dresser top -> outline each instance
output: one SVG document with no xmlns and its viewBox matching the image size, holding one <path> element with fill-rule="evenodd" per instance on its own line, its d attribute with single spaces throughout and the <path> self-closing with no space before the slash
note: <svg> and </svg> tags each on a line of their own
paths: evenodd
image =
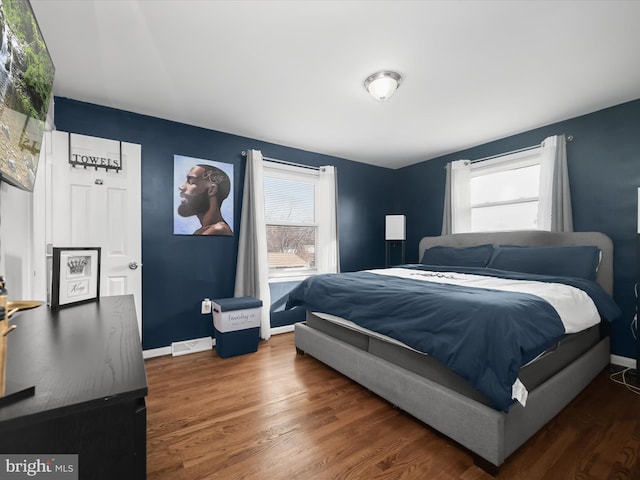
<svg viewBox="0 0 640 480">
<path fill-rule="evenodd" d="M 9 323 L 18 327 L 8 336 L 7 381 L 35 387 L 35 395 L 20 399 L 0 406 L 0 426 L 64 415 L 71 409 L 88 409 L 93 407 L 146 396 L 148 389 L 140 338 L 138 330 L 133 295 L 102 297 L 98 302 L 72 306 L 55 311 L 44 305 L 36 308 L 15 313 Z"/>
</svg>

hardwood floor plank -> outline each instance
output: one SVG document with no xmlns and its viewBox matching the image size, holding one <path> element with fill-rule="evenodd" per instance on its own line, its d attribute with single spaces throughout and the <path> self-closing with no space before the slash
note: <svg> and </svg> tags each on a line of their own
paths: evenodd
<svg viewBox="0 0 640 480">
<path fill-rule="evenodd" d="M 474 464 L 470 452 L 347 378 L 309 356 L 295 354 L 293 333 L 287 333 L 260 343 L 258 352 L 222 360 L 212 351 L 176 357 L 158 357 L 146 361 L 149 394 L 147 400 L 147 478 L 151 480 L 244 479 L 248 480 L 403 479 L 489 480 L 493 478 Z M 640 398 L 609 379 L 606 370 L 561 413 L 509 458 L 495 478 L 510 480 L 603 479 L 628 480 L 640 478 Z"/>
</svg>

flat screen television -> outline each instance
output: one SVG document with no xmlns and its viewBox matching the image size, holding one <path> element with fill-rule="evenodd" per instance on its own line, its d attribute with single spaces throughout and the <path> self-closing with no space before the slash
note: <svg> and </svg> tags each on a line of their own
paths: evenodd
<svg viewBox="0 0 640 480">
<path fill-rule="evenodd" d="M 1 39 L 0 52 L 0 179 L 27 191 L 33 191 L 41 146 L 43 138 L 46 118 L 52 92 L 55 68 L 33 12 L 29 0 L 0 0 L 0 35 Z"/>
</svg>

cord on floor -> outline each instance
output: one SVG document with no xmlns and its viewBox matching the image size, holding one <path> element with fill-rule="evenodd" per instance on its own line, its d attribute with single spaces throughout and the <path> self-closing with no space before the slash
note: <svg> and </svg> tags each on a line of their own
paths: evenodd
<svg viewBox="0 0 640 480">
<path fill-rule="evenodd" d="M 640 388 L 634 385 L 627 380 L 626 376 L 627 372 L 631 371 L 636 369 L 629 368 L 625 368 L 617 372 L 615 372 L 610 375 L 610 379 L 614 382 L 623 385 L 634 394 L 640 395 Z"/>
</svg>

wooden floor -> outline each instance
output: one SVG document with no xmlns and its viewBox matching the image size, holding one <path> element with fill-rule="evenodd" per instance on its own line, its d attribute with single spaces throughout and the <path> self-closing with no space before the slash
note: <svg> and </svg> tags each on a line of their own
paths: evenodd
<svg viewBox="0 0 640 480">
<path fill-rule="evenodd" d="M 275 336 L 260 345 L 256 353 L 221 360 L 213 351 L 174 357 L 160 357 L 146 361 L 149 388 L 148 403 L 147 478 L 151 480 L 244 479 L 277 480 L 306 479 L 429 479 L 489 480 L 493 478 L 475 466 L 468 451 L 311 357 L 295 354 L 293 333 Z M 603 372 L 576 400 L 509 458 L 495 478 L 519 480 L 559 479 L 602 480 L 640 479 L 640 397 L 610 381 L 608 370 Z"/>
</svg>

